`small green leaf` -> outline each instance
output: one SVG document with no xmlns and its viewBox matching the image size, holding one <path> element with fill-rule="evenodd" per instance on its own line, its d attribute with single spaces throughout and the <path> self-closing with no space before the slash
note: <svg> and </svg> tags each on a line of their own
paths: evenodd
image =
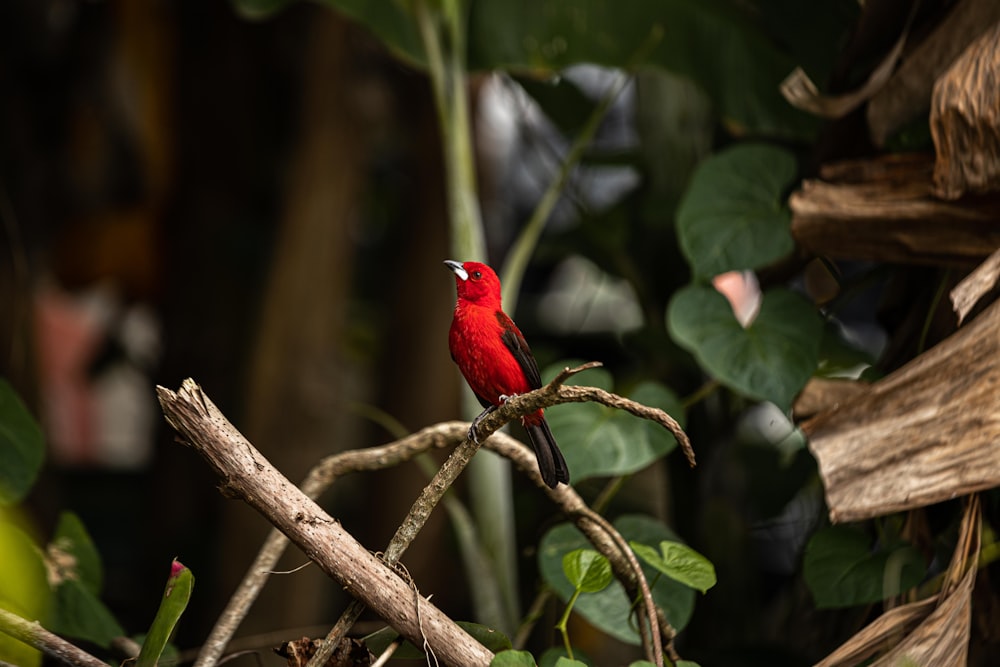
<svg viewBox="0 0 1000 667">
<path fill-rule="evenodd" d="M 612 582 L 612 574 L 610 564 L 606 558 L 598 552 L 592 549 L 577 549 L 564 555 L 562 559 L 563 572 L 576 589 L 584 593 L 595 593 L 607 587 Z"/>
<path fill-rule="evenodd" d="M 923 559 L 915 548 L 901 543 L 882 550 L 873 550 L 869 538 L 862 532 L 849 527 L 833 526 L 816 532 L 808 542 L 804 555 L 803 572 L 805 581 L 815 599 L 818 608 L 838 608 L 873 603 L 901 593 L 920 583 L 926 572 Z"/>
<path fill-rule="evenodd" d="M 44 441 L 41 429 L 14 390 L 6 380 L 0 378 L 0 507 L 16 504 L 26 495 L 33 485 L 44 459 Z"/>
<path fill-rule="evenodd" d="M 536 667 L 536 663 L 531 653 L 527 651 L 522 651 L 507 650 L 496 653 L 489 666 L 492 667 Z"/>
<path fill-rule="evenodd" d="M 495 653 L 511 650 L 512 646 L 510 639 L 503 633 L 485 625 L 464 621 L 458 621 L 457 625 L 462 628 L 484 646 Z M 368 635 L 363 638 L 364 643 L 373 654 L 379 655 L 385 651 L 388 646 L 400 636 L 398 632 L 392 628 L 387 626 Z M 404 641 L 393 655 L 394 659 L 420 659 L 424 658 L 424 652 L 414 646 L 408 641 Z"/>
<path fill-rule="evenodd" d="M 574 658 L 570 659 L 566 653 L 566 649 L 564 645 L 550 646 L 539 657 L 537 662 L 540 667 L 555 667 L 565 665 L 570 665 L 588 667 L 594 664 L 584 653 L 580 648 L 573 647 Z"/>
<path fill-rule="evenodd" d="M 567 461 L 573 481 L 580 481 L 591 477 L 629 474 L 642 469 L 672 451 L 677 444 L 672 434 L 660 425 L 625 412 L 593 403 L 576 403 L 547 410 L 546 417 Z M 636 386 L 627 396 L 643 404 L 662 409 L 684 425 L 684 412 L 679 399 L 672 391 L 655 382 L 645 382 Z M 566 383 L 593 386 L 611 391 L 613 383 L 610 373 L 603 369 L 595 369 L 573 377 Z M 543 382 L 547 382 L 566 366 L 574 366 L 577 362 L 566 362 L 549 366 L 543 373 Z"/>
<path fill-rule="evenodd" d="M 788 410 L 793 399 L 816 370 L 822 329 L 822 322 L 811 304 L 798 294 L 784 289 L 773 289 L 764 293 L 760 310 L 755 320 L 745 330 L 737 321 L 728 301 L 713 288 L 700 285 L 690 285 L 678 291 L 670 302 L 667 318 L 669 331 L 678 344 L 690 351 L 708 373 L 729 387 L 752 398 L 771 401 L 783 410 Z"/>
<path fill-rule="evenodd" d="M 588 667 L 587 663 L 565 657 L 559 657 L 555 663 L 555 667 Z"/>
<path fill-rule="evenodd" d="M 50 571 L 55 572 L 58 583 L 68 580 L 77 581 L 95 595 L 99 595 L 102 588 L 103 571 L 99 554 L 80 518 L 72 512 L 63 512 L 60 516 L 52 540 L 47 548 L 47 555 Z"/>
<path fill-rule="evenodd" d="M 677 211 L 677 231 L 680 244 L 696 278 L 709 278 L 729 271 L 754 269 L 769 265 L 792 251 L 794 243 L 789 231 L 790 213 L 784 205 L 784 193 L 796 175 L 796 159 L 787 151 L 773 146 L 758 144 L 745 144 L 728 149 L 704 160 L 697 168 Z"/>
<path fill-rule="evenodd" d="M 466 621 L 458 621 L 457 625 L 463 629 L 477 640 L 481 644 L 490 650 L 495 653 L 511 649 L 512 644 L 509 638 L 503 633 L 491 627 L 477 623 Z"/>
<path fill-rule="evenodd" d="M 54 535 L 46 550 L 46 562 L 54 590 L 54 603 L 51 621 L 46 627 L 59 634 L 92 642 L 103 647 L 108 647 L 113 639 L 124 635 L 125 631 L 100 599 L 103 571 L 99 554 L 81 520 L 72 512 L 64 512 L 60 516 Z"/>
<path fill-rule="evenodd" d="M 672 541 L 661 541 L 659 553 L 651 546 L 632 541 L 630 545 L 638 556 L 644 561 L 671 578 L 704 593 L 716 584 L 716 576 L 713 564 L 701 554 L 680 542 Z"/>
<path fill-rule="evenodd" d="M 194 582 L 194 577 L 190 570 L 175 559 L 172 564 L 171 570 L 159 608 L 136 660 L 136 667 L 155 667 L 190 599 Z"/>
<path fill-rule="evenodd" d="M 109 647 L 112 640 L 125 635 L 125 631 L 93 590 L 80 579 L 65 579 L 54 590 L 54 602 L 51 621 L 45 627 L 58 634 L 92 642 L 105 648 Z"/>
<path fill-rule="evenodd" d="M 600 592 L 580 596 L 572 608 L 596 627 L 621 641 L 636 645 L 640 643 L 639 635 L 629 620 L 632 605 L 619 582 L 615 581 Z M 538 550 L 539 568 L 544 580 L 565 602 L 575 593 L 575 587 L 565 578 L 562 566 L 563 555 L 578 548 L 591 548 L 590 542 L 572 525 L 567 523 L 556 526 L 544 535 Z M 693 611 L 695 592 L 690 588 L 667 577 L 659 577 L 652 588 L 653 597 L 675 629 L 681 631 L 687 624 Z M 678 538 L 667 527 L 652 518 L 640 515 L 623 515 L 613 523 L 625 539 L 649 544 Z M 643 565 L 648 581 L 654 581 L 656 572 L 652 567 Z"/>
</svg>

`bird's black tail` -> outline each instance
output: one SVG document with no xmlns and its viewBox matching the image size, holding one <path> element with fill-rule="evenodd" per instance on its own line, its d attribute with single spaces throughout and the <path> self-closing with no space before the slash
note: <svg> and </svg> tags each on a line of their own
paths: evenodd
<svg viewBox="0 0 1000 667">
<path fill-rule="evenodd" d="M 539 423 L 535 424 L 524 423 L 537 459 L 541 476 L 545 484 L 551 488 L 556 488 L 559 482 L 569 483 L 569 472 L 563 456 L 557 445 L 552 433 L 546 421 L 542 419 Z"/>
</svg>

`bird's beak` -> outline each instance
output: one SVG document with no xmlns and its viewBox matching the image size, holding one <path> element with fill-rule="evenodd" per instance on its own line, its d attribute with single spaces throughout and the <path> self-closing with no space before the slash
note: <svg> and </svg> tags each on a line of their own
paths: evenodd
<svg viewBox="0 0 1000 667">
<path fill-rule="evenodd" d="M 452 271 L 462 280 L 464 281 L 468 280 L 468 273 L 464 268 L 462 263 L 454 260 L 445 260 L 444 263 Z"/>
</svg>

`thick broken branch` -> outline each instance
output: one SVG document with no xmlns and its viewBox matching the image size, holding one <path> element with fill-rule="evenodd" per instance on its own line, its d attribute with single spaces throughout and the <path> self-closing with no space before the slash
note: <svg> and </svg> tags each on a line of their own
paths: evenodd
<svg viewBox="0 0 1000 667">
<path fill-rule="evenodd" d="M 158 386 L 157 392 L 167 420 L 185 440 L 197 449 L 221 478 L 224 492 L 241 498 L 265 516 L 325 572 L 340 583 L 350 595 L 363 601 L 405 637 L 419 646 L 426 640 L 443 663 L 456 666 L 489 664 L 492 654 L 432 604 L 418 594 L 398 574 L 361 545 L 321 508 L 279 473 L 229 422 L 192 380 L 185 380 L 178 394 Z"/>
</svg>

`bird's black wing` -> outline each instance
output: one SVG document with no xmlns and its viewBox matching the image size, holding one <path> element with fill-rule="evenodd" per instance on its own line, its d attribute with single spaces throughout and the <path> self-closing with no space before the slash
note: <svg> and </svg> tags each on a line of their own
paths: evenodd
<svg viewBox="0 0 1000 667">
<path fill-rule="evenodd" d="M 520 331 L 511 319 L 503 312 L 498 310 L 495 314 L 497 319 L 503 330 L 501 340 L 519 364 L 528 382 L 530 388 L 535 389 L 542 387 L 540 374 L 537 363 L 530 350 L 526 341 Z"/>
</svg>

